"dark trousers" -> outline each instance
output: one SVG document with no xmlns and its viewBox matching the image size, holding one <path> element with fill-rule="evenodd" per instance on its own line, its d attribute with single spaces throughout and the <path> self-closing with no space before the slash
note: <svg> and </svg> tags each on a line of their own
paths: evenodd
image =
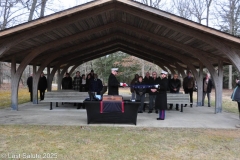
<svg viewBox="0 0 240 160">
<path fill-rule="evenodd" d="M 40 94 L 40 100 L 44 100 L 45 90 L 39 90 Z"/>
<path fill-rule="evenodd" d="M 30 92 L 30 100 L 32 103 L 33 99 L 33 94 L 34 93 Z"/>
<path fill-rule="evenodd" d="M 240 113 L 240 102 L 236 102 L 238 103 L 238 110 Z"/>
<path fill-rule="evenodd" d="M 139 106 L 138 111 L 143 111 L 144 104 L 145 98 L 145 94 L 141 94 L 143 95 L 136 95 L 136 99 L 141 102 L 140 107 Z"/>
<path fill-rule="evenodd" d="M 176 109 L 179 109 L 179 104 L 176 104 Z M 170 109 L 172 109 L 173 105 L 174 104 L 170 104 Z M 169 92 L 174 94 L 178 94 L 180 93 L 173 92 Z"/>
<path fill-rule="evenodd" d="M 193 103 L 193 88 L 187 89 L 189 88 L 185 89 L 184 90 L 185 94 L 189 94 L 190 96 L 190 102 Z M 191 106 L 192 106 L 192 105 L 191 104 Z"/>
</svg>

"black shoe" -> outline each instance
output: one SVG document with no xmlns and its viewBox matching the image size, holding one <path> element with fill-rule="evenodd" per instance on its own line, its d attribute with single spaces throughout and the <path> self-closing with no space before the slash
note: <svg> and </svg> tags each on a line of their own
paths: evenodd
<svg viewBox="0 0 240 160">
<path fill-rule="evenodd" d="M 156 110 L 155 113 L 158 114 L 158 110 Z"/>
<path fill-rule="evenodd" d="M 157 120 L 163 120 L 165 119 L 157 118 Z"/>
<path fill-rule="evenodd" d="M 209 104 L 208 107 L 211 107 Z"/>
<path fill-rule="evenodd" d="M 143 113 L 143 111 L 138 111 L 138 113 Z"/>
<path fill-rule="evenodd" d="M 149 109 L 148 113 L 152 113 L 151 109 L 150 111 Z"/>
<path fill-rule="evenodd" d="M 177 111 L 179 111 L 179 108 L 176 108 Z"/>
<path fill-rule="evenodd" d="M 192 104 L 190 104 L 190 107 L 192 107 Z"/>
<path fill-rule="evenodd" d="M 186 107 L 188 105 L 186 104 L 183 106 Z"/>
</svg>

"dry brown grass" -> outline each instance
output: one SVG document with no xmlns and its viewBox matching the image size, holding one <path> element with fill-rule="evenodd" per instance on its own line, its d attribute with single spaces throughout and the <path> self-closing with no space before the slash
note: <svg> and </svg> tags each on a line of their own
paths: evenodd
<svg viewBox="0 0 240 160">
<path fill-rule="evenodd" d="M 151 160 L 165 159 L 239 159 L 240 147 L 239 148 L 240 136 L 240 130 L 195 129 L 184 129 L 162 128 L 151 128 L 97 127 L 55 126 L 8 126 L 0 126 L 1 140 L 0 155 L 3 155 L 7 153 L 23 155 L 25 153 L 43 155 L 43 153 L 57 153 L 57 159 L 101 159 L 105 160 L 120 159 L 144 159 L 153 159 Z"/>
<path fill-rule="evenodd" d="M 0 109 L 6 108 L 10 107 L 11 103 L 11 88 L 10 84 L 4 84 L 3 84 L 1 89 L 0 87 Z M 25 86 L 20 85 L 19 87 L 18 96 L 18 103 L 21 104 L 25 103 L 30 101 L 30 94 L 27 87 Z M 58 88 L 54 87 L 51 89 L 55 90 Z"/>
<path fill-rule="evenodd" d="M 37 159 L 43 159 L 44 154 L 49 153 L 50 157 L 57 155 L 57 159 L 64 160 L 68 159 L 101 160 L 124 159 L 128 160 L 137 159 L 150 159 L 154 160 L 163 159 L 219 159 L 230 160 L 239 159 L 240 147 L 239 148 L 240 138 L 240 130 L 238 129 L 233 130 L 215 129 L 202 129 L 168 128 L 150 128 L 99 127 L 77 126 L 43 126 L 21 125 L 0 125 L 0 159 L 24 159 L 23 154 L 43 156 Z M 2 101 L 10 101 L 10 91 L 0 91 L 0 106 L 2 106 Z M 224 101 L 222 101 L 228 105 L 223 107 L 236 109 L 236 104 L 230 100 L 229 95 L 223 96 Z M 27 89 L 21 88 L 19 91 L 19 98 L 24 97 L 23 99 L 29 100 L 29 94 Z M 129 89 L 123 88 L 120 93 L 130 94 Z M 32 160 L 36 158 L 28 158 Z M 20 158 L 15 157 L 20 155 Z M 194 93 L 195 97 L 196 99 L 196 93 Z M 55 159 L 53 157 L 48 159 Z"/>
</svg>

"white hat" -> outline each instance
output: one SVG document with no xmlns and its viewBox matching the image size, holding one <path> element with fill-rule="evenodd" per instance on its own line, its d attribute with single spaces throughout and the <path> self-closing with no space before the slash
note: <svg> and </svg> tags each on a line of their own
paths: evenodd
<svg viewBox="0 0 240 160">
<path fill-rule="evenodd" d="M 163 70 L 162 70 L 161 74 L 163 74 L 167 75 L 169 73 L 167 72 Z"/>
<path fill-rule="evenodd" d="M 111 68 L 111 71 L 118 71 L 118 68 Z"/>
</svg>

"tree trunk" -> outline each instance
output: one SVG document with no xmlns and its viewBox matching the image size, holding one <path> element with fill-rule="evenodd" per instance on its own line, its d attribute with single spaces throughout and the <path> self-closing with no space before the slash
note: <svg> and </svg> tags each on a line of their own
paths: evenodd
<svg viewBox="0 0 240 160">
<path fill-rule="evenodd" d="M 40 18 L 44 17 L 45 7 L 46 9 L 46 4 L 47 0 L 42 0 L 41 7 L 41 9 Z"/>
<path fill-rule="evenodd" d="M 33 0 L 33 1 L 29 15 L 28 21 L 32 21 L 34 12 L 36 7 L 37 1 L 38 0 Z"/>
<path fill-rule="evenodd" d="M 232 65 L 229 65 L 229 78 L 228 89 L 232 89 Z"/>
</svg>

